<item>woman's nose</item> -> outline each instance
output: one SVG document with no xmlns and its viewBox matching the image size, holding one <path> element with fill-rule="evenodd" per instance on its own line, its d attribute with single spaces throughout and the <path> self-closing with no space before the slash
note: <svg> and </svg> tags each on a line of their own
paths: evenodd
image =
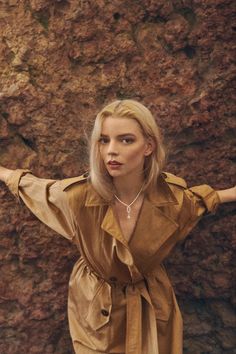
<svg viewBox="0 0 236 354">
<path fill-rule="evenodd" d="M 118 154 L 118 150 L 117 145 L 115 141 L 111 140 L 109 143 L 107 152 L 108 152 L 109 155 L 115 155 L 113 154 L 117 155 Z"/>
</svg>

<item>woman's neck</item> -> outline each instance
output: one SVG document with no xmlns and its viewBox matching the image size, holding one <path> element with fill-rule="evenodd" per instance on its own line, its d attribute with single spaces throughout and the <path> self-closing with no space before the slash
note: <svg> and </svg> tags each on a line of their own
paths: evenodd
<svg viewBox="0 0 236 354">
<path fill-rule="evenodd" d="M 140 191 L 143 185 L 144 181 L 143 177 L 141 175 L 140 178 L 130 180 L 127 178 L 116 178 L 112 181 L 115 187 L 115 194 L 124 202 L 128 204 L 131 203 Z"/>
</svg>

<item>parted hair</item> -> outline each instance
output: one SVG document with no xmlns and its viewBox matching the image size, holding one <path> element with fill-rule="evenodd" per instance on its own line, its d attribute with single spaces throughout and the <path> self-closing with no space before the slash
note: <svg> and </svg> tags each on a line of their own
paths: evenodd
<svg viewBox="0 0 236 354">
<path fill-rule="evenodd" d="M 97 114 L 91 136 L 90 147 L 90 180 L 95 190 L 107 201 L 112 201 L 114 197 L 114 187 L 112 182 L 112 178 L 109 174 L 101 157 L 99 147 L 99 142 L 101 135 L 103 122 L 105 118 L 110 117 L 117 118 L 129 118 L 134 120 L 138 123 L 145 138 L 151 138 L 154 143 L 154 149 L 151 155 L 145 157 L 144 168 L 144 175 L 145 179 L 143 191 L 156 185 L 157 179 L 163 168 L 165 160 L 165 152 L 160 131 L 152 114 L 149 109 L 139 102 L 131 99 L 126 99 L 124 100 L 117 100 L 107 105 Z"/>
</svg>

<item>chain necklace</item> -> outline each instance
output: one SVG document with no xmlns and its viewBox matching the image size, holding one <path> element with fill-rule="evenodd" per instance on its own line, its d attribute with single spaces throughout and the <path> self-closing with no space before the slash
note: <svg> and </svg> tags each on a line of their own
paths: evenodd
<svg viewBox="0 0 236 354">
<path fill-rule="evenodd" d="M 130 204 L 126 204 L 126 203 L 120 200 L 116 194 L 114 194 L 114 196 L 120 203 L 126 207 L 127 213 L 127 218 L 130 219 L 131 217 L 131 206 L 133 205 L 140 195 L 142 191 L 143 187 L 144 184 L 143 184 L 140 190 L 134 199 Z"/>
</svg>

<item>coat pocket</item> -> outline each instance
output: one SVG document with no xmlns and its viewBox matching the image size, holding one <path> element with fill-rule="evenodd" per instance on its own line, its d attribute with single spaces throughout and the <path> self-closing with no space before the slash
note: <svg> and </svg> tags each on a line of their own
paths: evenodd
<svg viewBox="0 0 236 354">
<path fill-rule="evenodd" d="M 111 294 L 111 289 L 110 285 L 103 280 L 101 280 L 101 282 L 98 287 L 93 299 L 90 303 L 88 307 L 88 310 L 87 315 L 85 318 L 86 322 L 88 323 L 89 327 L 96 331 L 100 329 L 104 326 L 110 321 L 112 305 Z"/>
<path fill-rule="evenodd" d="M 95 331 L 103 327 L 109 322 L 111 315 L 112 302 L 111 295 L 111 286 L 104 280 L 100 278 L 94 273 L 93 273 L 81 258 L 75 265 L 70 278 L 69 287 L 69 297 L 68 306 L 69 316 L 74 322 L 78 321 L 78 323 L 89 330 Z"/>
</svg>

